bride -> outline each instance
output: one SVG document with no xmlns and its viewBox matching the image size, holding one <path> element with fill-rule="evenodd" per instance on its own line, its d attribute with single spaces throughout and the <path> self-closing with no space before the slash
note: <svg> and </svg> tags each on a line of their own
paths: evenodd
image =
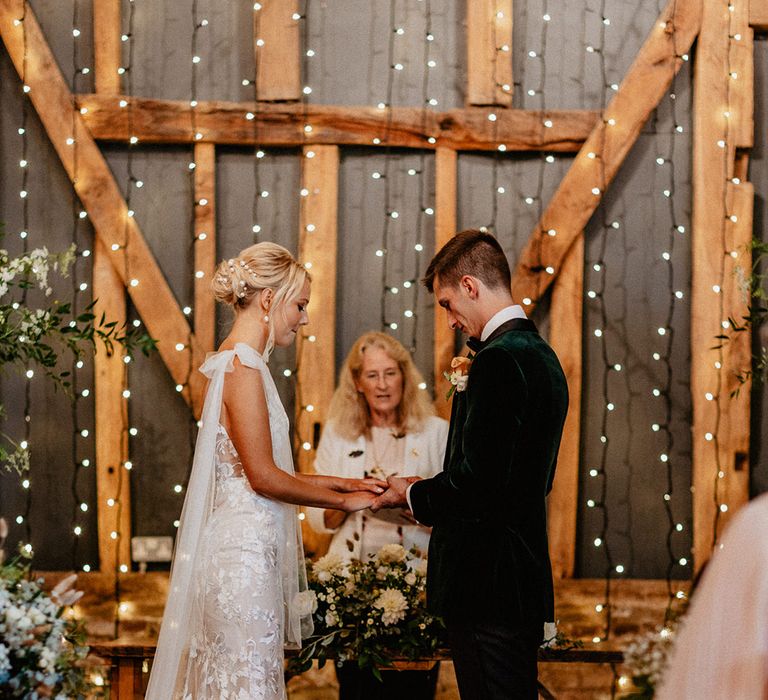
<svg viewBox="0 0 768 700">
<path fill-rule="evenodd" d="M 372 479 L 351 479 L 294 473 L 287 417 L 266 364 L 273 347 L 293 344 L 300 327 L 308 323 L 310 276 L 285 248 L 265 241 L 243 250 L 238 257 L 220 263 L 213 281 L 215 299 L 232 307 L 235 313 L 233 328 L 216 353 L 211 353 L 200 369 L 209 380 L 190 478 L 177 539 L 166 607 L 146 696 L 149 700 L 194 699 L 281 700 L 286 697 L 283 673 L 283 646 L 299 647 L 312 630 L 311 616 L 300 595 L 307 585 L 296 504 L 353 512 L 368 508 L 387 483 Z"/>
</svg>

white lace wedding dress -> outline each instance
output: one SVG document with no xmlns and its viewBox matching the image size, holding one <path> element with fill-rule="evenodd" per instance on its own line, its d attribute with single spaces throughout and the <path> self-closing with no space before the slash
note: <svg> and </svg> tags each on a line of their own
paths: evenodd
<svg viewBox="0 0 768 700">
<path fill-rule="evenodd" d="M 282 470 L 293 473 L 288 420 L 265 362 L 252 347 L 238 343 L 233 350 L 211 354 L 200 369 L 210 379 L 190 482 L 179 529 L 166 609 L 146 697 L 152 700 L 226 700 L 283 700 L 286 696 L 283 675 L 283 646 L 300 646 L 301 638 L 311 633 L 311 618 L 301 615 L 295 596 L 307 587 L 296 507 L 257 494 L 249 485 L 235 447 L 219 420 L 224 377 L 232 370 L 235 355 L 246 366 L 261 372 L 268 406 L 274 461 Z"/>
</svg>

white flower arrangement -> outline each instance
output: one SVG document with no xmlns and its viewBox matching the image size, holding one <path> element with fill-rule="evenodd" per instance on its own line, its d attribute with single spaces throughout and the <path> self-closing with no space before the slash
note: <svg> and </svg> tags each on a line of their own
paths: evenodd
<svg viewBox="0 0 768 700">
<path fill-rule="evenodd" d="M 383 547 L 366 561 L 355 559 L 347 561 L 335 554 L 328 554 L 309 566 L 309 591 L 298 595 L 296 602 L 302 611 L 312 610 L 316 634 L 306 641 L 300 654 L 290 661 L 290 672 L 299 673 L 309 668 L 314 658 L 322 664 L 329 658 L 341 660 L 355 659 L 361 667 L 369 667 L 378 674 L 377 667 L 388 665 L 395 658 L 412 659 L 430 657 L 442 645 L 443 622 L 427 612 L 425 603 L 426 561 L 415 552 L 408 552 L 400 544 L 390 544 Z"/>
<path fill-rule="evenodd" d="M 23 548 L 18 556 L 3 565 L 4 553 L 0 548 L 0 698 L 35 698 L 52 697 L 58 700 L 93 697 L 93 690 L 86 681 L 84 662 L 89 649 L 84 643 L 84 634 L 77 623 L 65 616 L 66 609 L 79 600 L 83 593 L 73 589 L 76 576 L 70 576 L 64 579 L 48 594 L 41 588 L 42 580 L 30 580 L 28 555 Z M 0 547 L 3 543 L 2 535 L 7 532 L 5 521 L 0 518 Z"/>
<path fill-rule="evenodd" d="M 667 666 L 669 654 L 672 648 L 676 630 L 676 623 L 670 623 L 655 630 L 636 637 L 627 647 L 624 654 L 624 662 L 630 674 L 636 691 L 629 697 L 636 698 L 652 698 L 656 688 Z"/>
</svg>

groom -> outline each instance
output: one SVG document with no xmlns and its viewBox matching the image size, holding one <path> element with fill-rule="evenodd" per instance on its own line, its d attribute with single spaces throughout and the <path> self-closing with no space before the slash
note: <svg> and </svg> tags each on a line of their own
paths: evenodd
<svg viewBox="0 0 768 700">
<path fill-rule="evenodd" d="M 434 256 L 422 281 L 446 312 L 449 326 L 471 336 L 467 343 L 474 353 L 466 384 L 460 383 L 454 396 L 443 472 L 432 478 L 391 477 L 389 490 L 379 498 L 374 508 L 408 505 L 418 522 L 434 527 L 429 548 L 427 599 L 429 610 L 444 618 L 462 700 L 537 699 L 537 652 L 543 638 L 543 624 L 554 619 L 553 586 L 547 539 L 545 498 L 551 489 L 568 400 L 566 380 L 557 357 L 510 295 L 511 279 L 509 266 L 499 243 L 489 234 L 471 230 L 459 233 Z"/>
</svg>

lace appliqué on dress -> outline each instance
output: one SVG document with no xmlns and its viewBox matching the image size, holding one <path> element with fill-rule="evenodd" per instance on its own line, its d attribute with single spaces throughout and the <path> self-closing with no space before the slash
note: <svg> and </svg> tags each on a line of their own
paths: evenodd
<svg viewBox="0 0 768 700">
<path fill-rule="evenodd" d="M 280 615 L 283 605 L 278 551 L 281 515 L 278 505 L 255 493 L 248 484 L 237 452 L 223 427 L 219 427 L 216 442 L 216 490 L 214 511 L 207 525 L 199 563 L 200 569 L 195 597 L 202 623 L 190 640 L 182 699 L 282 700 L 285 696 L 283 673 L 283 639 Z"/>
</svg>

